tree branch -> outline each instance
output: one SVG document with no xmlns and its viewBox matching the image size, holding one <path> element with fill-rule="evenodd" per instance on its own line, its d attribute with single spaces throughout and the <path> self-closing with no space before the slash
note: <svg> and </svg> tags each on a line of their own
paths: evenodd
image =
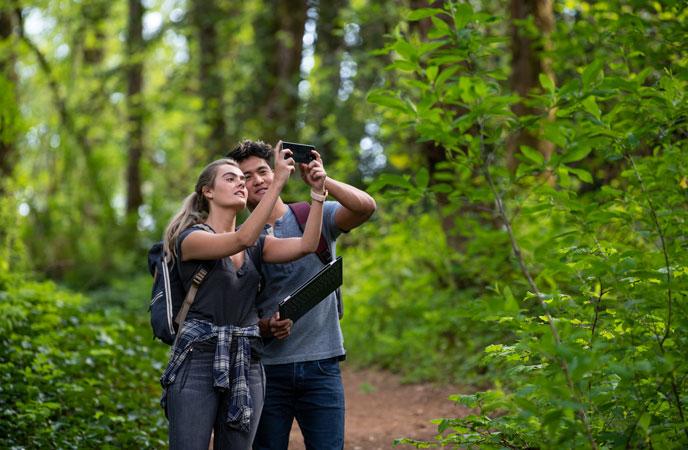
<svg viewBox="0 0 688 450">
<path fill-rule="evenodd" d="M 516 239 L 501 196 L 497 190 L 491 175 L 489 168 L 491 158 L 485 151 L 483 122 L 478 120 L 481 151 L 484 161 L 482 168 L 487 181 L 494 198 L 500 215 L 509 237 L 514 255 L 522 272 L 545 314 L 548 324 L 557 346 L 561 345 L 561 340 L 557 328 L 540 291 L 533 279 L 523 257 L 520 247 Z M 563 371 L 569 388 L 576 402 L 583 405 L 574 383 L 567 363 L 565 359 L 559 357 L 558 360 Z M 587 414 L 584 408 L 580 406 L 577 413 L 585 429 L 587 437 L 593 450 L 598 448 L 593 436 L 591 428 Z"/>
</svg>

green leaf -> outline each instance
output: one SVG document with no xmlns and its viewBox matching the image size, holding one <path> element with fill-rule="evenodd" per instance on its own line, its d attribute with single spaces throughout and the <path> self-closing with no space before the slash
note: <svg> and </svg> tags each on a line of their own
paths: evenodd
<svg viewBox="0 0 688 450">
<path fill-rule="evenodd" d="M 407 103 L 403 100 L 397 97 L 394 93 L 390 91 L 380 90 L 376 90 L 370 92 L 367 97 L 368 102 L 376 104 L 397 110 L 401 111 L 405 113 L 411 113 L 412 111 L 409 107 Z"/>
<path fill-rule="evenodd" d="M 418 69 L 418 65 L 404 59 L 397 59 L 392 63 L 384 68 L 387 70 L 397 70 L 405 72 L 414 72 Z"/>
<path fill-rule="evenodd" d="M 562 163 L 568 163 L 578 161 L 584 159 L 592 150 L 592 148 L 588 146 L 581 146 L 569 151 L 565 153 L 561 160 Z"/>
<path fill-rule="evenodd" d="M 408 42 L 400 39 L 393 45 L 393 49 L 400 55 L 405 59 L 415 63 L 418 59 L 418 53 L 416 48 Z"/>
<path fill-rule="evenodd" d="M 594 96 L 588 96 L 582 103 L 583 108 L 592 115 L 599 120 L 600 118 L 601 112 L 599 107 Z"/>
<path fill-rule="evenodd" d="M 427 169 L 428 168 L 422 167 L 416 174 L 415 180 L 418 187 L 423 189 L 427 188 L 429 181 L 429 173 Z"/>
<path fill-rule="evenodd" d="M 550 92 L 554 92 L 555 88 L 555 86 L 554 82 L 549 76 L 544 73 L 540 73 L 539 75 L 539 79 L 540 83 L 546 90 Z"/>
<path fill-rule="evenodd" d="M 643 430 L 644 434 L 647 435 L 648 433 L 649 427 L 651 420 L 651 416 L 649 412 L 645 412 L 640 418 L 638 421 L 638 427 Z"/>
<path fill-rule="evenodd" d="M 383 173 L 369 186 L 369 190 L 374 192 L 378 191 L 384 187 L 388 186 L 392 186 L 401 188 L 407 190 L 413 190 L 414 186 L 410 182 L 407 177 L 396 174 Z"/>
<path fill-rule="evenodd" d="M 447 80 L 459 70 L 459 66 L 454 66 L 441 71 L 437 77 L 435 81 L 435 85 L 436 89 L 441 90 Z"/>
<path fill-rule="evenodd" d="M 524 156 L 536 164 L 540 165 L 544 164 L 544 156 L 540 152 L 536 150 L 531 147 L 524 145 L 520 146 L 520 150 Z"/>
<path fill-rule="evenodd" d="M 451 34 L 451 30 L 448 25 L 444 21 L 440 19 L 435 16 L 430 18 L 433 24 L 433 28 L 430 32 L 433 34 L 433 38 L 437 38 L 445 36 Z"/>
<path fill-rule="evenodd" d="M 568 170 L 571 173 L 577 176 L 580 180 L 585 182 L 588 183 L 593 183 L 593 179 L 591 173 L 586 170 L 577 168 L 573 168 L 569 167 Z"/>
<path fill-rule="evenodd" d="M 453 18 L 454 16 L 455 28 L 459 30 L 463 29 L 473 18 L 474 12 L 472 6 L 468 3 L 460 3 L 455 5 L 454 13 Z"/>
<path fill-rule="evenodd" d="M 431 16 L 434 16 L 445 13 L 442 9 L 434 8 L 423 8 L 419 9 L 416 9 L 410 12 L 407 17 L 407 21 L 416 21 L 424 19 Z"/>
<path fill-rule="evenodd" d="M 504 306 L 505 311 L 511 313 L 518 313 L 520 309 L 519 305 L 514 296 L 509 286 L 505 286 L 503 290 L 504 298 L 505 299 Z"/>
<path fill-rule="evenodd" d="M 437 76 L 439 70 L 438 66 L 431 66 L 426 69 L 426 75 L 427 77 L 431 82 L 434 81 Z"/>
<path fill-rule="evenodd" d="M 444 183 L 440 183 L 436 184 L 431 185 L 431 191 L 437 193 L 443 193 L 447 194 L 453 191 L 454 190 L 452 186 L 448 184 Z"/>
<path fill-rule="evenodd" d="M 597 59 L 592 63 L 585 68 L 581 76 L 582 78 L 584 89 L 589 89 L 592 83 L 597 80 L 601 73 L 603 78 L 602 67 L 603 69 L 603 60 Z"/>
</svg>

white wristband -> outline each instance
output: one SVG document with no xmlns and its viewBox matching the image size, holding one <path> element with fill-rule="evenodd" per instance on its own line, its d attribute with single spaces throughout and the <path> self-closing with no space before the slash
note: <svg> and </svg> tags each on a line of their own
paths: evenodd
<svg viewBox="0 0 688 450">
<path fill-rule="evenodd" d="M 327 197 L 328 193 L 328 192 L 326 189 L 323 194 L 319 194 L 311 190 L 311 198 L 316 201 L 320 202 L 324 202 Z"/>
</svg>

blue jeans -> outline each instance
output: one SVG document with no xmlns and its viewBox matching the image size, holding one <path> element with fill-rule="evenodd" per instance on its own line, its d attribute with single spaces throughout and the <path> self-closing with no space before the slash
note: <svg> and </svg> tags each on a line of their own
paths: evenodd
<svg viewBox="0 0 688 450">
<path fill-rule="evenodd" d="M 265 384 L 263 368 L 260 362 L 251 362 L 249 370 L 249 385 L 253 406 L 253 412 L 250 429 L 248 433 L 229 427 L 223 423 L 225 399 L 226 393 L 219 391 L 213 387 L 213 369 L 214 351 L 200 351 L 194 348 L 187 357 L 180 369 L 174 383 L 168 387 L 167 398 L 167 412 L 169 423 L 169 444 L 171 450 L 208 450 L 211 434 L 214 428 L 214 450 L 238 449 L 249 450 L 254 437 L 263 405 Z"/>
<path fill-rule="evenodd" d="M 344 443 L 344 427 L 345 407 L 344 392 L 338 358 L 276 365 L 265 365 L 267 384 L 266 399 L 253 447 L 254 450 L 284 450 L 288 448 L 289 435 L 295 417 L 303 434 L 307 450 L 342 450 Z"/>
</svg>

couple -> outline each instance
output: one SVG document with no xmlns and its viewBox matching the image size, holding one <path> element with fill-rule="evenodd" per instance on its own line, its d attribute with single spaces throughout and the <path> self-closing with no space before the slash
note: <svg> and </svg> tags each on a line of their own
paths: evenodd
<svg viewBox="0 0 688 450">
<path fill-rule="evenodd" d="M 334 256 L 336 236 L 365 222 L 375 210 L 375 201 L 365 192 L 327 177 L 319 155 L 313 151 L 314 161 L 300 165 L 302 178 L 311 188 L 311 206 L 303 233 L 291 209 L 280 199 L 280 192 L 296 168 L 289 149 L 282 149 L 281 142 L 274 149 L 262 142 L 244 141 L 228 155 L 232 159 L 220 159 L 208 165 L 200 175 L 194 191 L 186 200 L 165 231 L 164 244 L 180 262 L 182 278 L 187 282 L 200 261 L 215 260 L 216 264 L 200 288 L 171 354 L 170 361 L 162 377 L 163 401 L 169 421 L 169 442 L 172 449 L 207 449 L 214 429 L 214 449 L 287 449 L 293 418 L 297 419 L 308 449 L 342 449 L 344 442 L 344 394 L 338 363 L 345 355 L 334 293 L 295 324 L 277 315 L 277 302 L 323 267 L 315 253 L 322 234 Z M 236 230 L 236 215 L 248 204 L 253 211 L 240 228 Z M 325 201 L 328 193 L 338 201 Z M 274 157 L 274 171 L 269 165 Z"/>
</svg>

